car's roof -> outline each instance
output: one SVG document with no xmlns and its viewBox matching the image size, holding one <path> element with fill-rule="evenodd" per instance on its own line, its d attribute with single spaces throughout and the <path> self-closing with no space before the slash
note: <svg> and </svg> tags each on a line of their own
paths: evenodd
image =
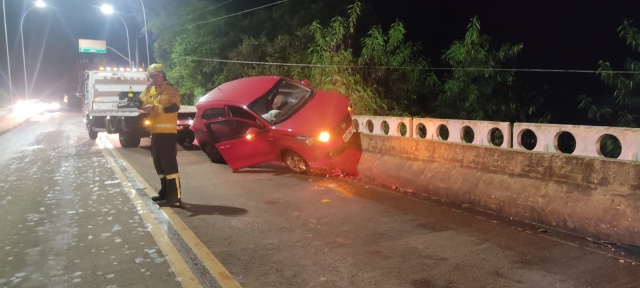
<svg viewBox="0 0 640 288">
<path fill-rule="evenodd" d="M 255 76 L 235 80 L 224 83 L 215 88 L 204 96 L 200 102 L 221 101 L 232 101 L 247 104 L 259 97 L 263 95 L 279 81 L 283 77 L 273 76 Z"/>
</svg>

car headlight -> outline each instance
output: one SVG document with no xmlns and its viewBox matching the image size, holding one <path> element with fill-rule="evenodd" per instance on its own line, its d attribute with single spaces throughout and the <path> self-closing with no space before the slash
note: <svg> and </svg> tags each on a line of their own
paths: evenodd
<svg viewBox="0 0 640 288">
<path fill-rule="evenodd" d="M 324 131 L 320 133 L 318 139 L 321 142 L 325 142 L 325 143 L 329 141 L 330 139 L 330 134 L 327 132 Z"/>
<path fill-rule="evenodd" d="M 324 131 L 320 133 L 318 137 L 304 137 L 300 136 L 294 137 L 297 139 L 304 142 L 309 146 L 320 143 L 325 143 L 329 141 L 330 139 L 330 134 Z"/>
</svg>

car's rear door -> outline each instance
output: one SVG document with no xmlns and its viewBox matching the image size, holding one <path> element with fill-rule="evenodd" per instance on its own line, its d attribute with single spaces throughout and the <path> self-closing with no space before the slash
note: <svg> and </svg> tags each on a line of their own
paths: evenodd
<svg viewBox="0 0 640 288">
<path fill-rule="evenodd" d="M 276 157 L 269 134 L 269 130 L 263 126 L 260 122 L 239 118 L 223 118 L 206 122 L 207 129 L 214 139 L 215 145 L 222 156 L 233 171 L 263 163 L 276 160 Z M 247 138 L 247 133 L 251 127 L 254 132 Z"/>
</svg>

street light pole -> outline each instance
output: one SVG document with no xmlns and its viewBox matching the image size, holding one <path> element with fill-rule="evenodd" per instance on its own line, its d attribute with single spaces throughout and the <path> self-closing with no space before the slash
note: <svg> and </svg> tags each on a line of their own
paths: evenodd
<svg viewBox="0 0 640 288">
<path fill-rule="evenodd" d="M 128 54 L 129 68 L 133 69 L 133 64 L 131 60 L 131 55 L 130 44 L 128 28 L 125 21 L 123 19 L 120 15 L 117 15 L 121 20 L 125 27 L 125 28 L 127 39 Z"/>
<path fill-rule="evenodd" d="M 133 65 L 131 59 L 130 43 L 129 36 L 128 28 L 126 23 L 123 18 L 119 15 L 117 15 L 121 20 L 125 27 L 127 40 L 128 54 L 129 69 L 133 69 Z M 105 4 L 100 8 L 103 13 L 108 15 L 114 13 L 113 8 L 111 5 Z"/>
<path fill-rule="evenodd" d="M 142 4 L 143 14 L 144 25 L 145 35 L 146 46 L 147 64 L 147 68 L 150 64 L 149 48 L 148 35 L 146 18 L 146 13 L 144 5 L 143 0 L 140 0 L 141 6 Z"/>
<path fill-rule="evenodd" d="M 3 17 L 4 23 L 4 29 L 5 39 L 7 58 L 8 78 L 9 82 L 10 94 L 10 103 L 12 106 L 13 102 L 13 95 L 12 82 L 11 75 L 10 54 L 8 42 L 7 28 L 6 21 L 6 17 L 5 0 L 2 0 Z M 146 25 L 145 27 L 145 33 L 146 31 Z"/>
<path fill-rule="evenodd" d="M 29 12 L 35 7 L 45 7 L 46 5 L 43 1 L 39 0 L 36 3 L 36 5 L 31 7 L 23 14 L 21 18 L 20 29 L 21 39 L 22 49 L 23 67 L 24 71 L 25 89 L 25 97 L 27 100 L 29 99 L 28 84 L 27 76 L 26 63 L 25 51 L 24 46 L 24 42 L 23 25 L 24 19 L 28 12 Z"/>
</svg>

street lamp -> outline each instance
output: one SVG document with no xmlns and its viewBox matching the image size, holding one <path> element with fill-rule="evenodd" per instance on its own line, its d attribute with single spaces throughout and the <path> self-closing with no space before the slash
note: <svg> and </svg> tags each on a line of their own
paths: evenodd
<svg viewBox="0 0 640 288">
<path fill-rule="evenodd" d="M 10 91 L 9 96 L 10 94 L 10 103 L 12 106 L 13 102 L 13 95 L 12 82 L 11 75 L 10 54 L 8 42 L 7 28 L 6 21 L 6 17 L 5 0 L 2 0 L 3 17 L 4 23 L 4 29 L 5 39 L 7 58 L 7 62 L 9 86 Z"/>
<path fill-rule="evenodd" d="M 42 8 L 46 6 L 46 4 L 43 0 L 40 0 L 36 1 L 35 6 L 30 7 L 22 16 L 21 19 L 20 29 L 21 39 L 22 49 L 23 67 L 24 71 L 25 89 L 25 98 L 27 99 L 29 98 L 28 85 L 26 66 L 26 61 L 24 49 L 23 25 L 24 19 L 28 12 L 29 12 L 35 7 Z"/>
<path fill-rule="evenodd" d="M 143 16 L 144 23 L 145 37 L 146 46 L 147 64 L 147 68 L 150 64 L 149 48 L 148 37 L 147 26 L 146 17 L 146 13 L 144 5 L 143 0 L 140 0 L 141 6 L 142 4 Z"/>
<path fill-rule="evenodd" d="M 120 15 L 117 15 L 121 20 L 125 27 L 127 40 L 128 54 L 128 56 L 129 68 L 133 69 L 133 64 L 131 60 L 131 56 L 130 45 L 128 28 L 125 21 L 123 19 Z M 113 14 L 114 11 L 112 6 L 107 4 L 105 4 L 101 7 L 101 11 L 105 14 L 110 15 L 108 14 Z"/>
</svg>

